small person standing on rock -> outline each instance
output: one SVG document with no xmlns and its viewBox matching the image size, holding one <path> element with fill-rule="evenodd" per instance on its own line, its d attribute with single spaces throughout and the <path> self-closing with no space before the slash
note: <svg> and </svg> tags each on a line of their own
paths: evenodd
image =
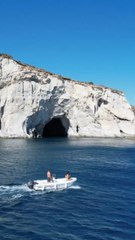
<svg viewBox="0 0 135 240">
<path fill-rule="evenodd" d="M 77 134 L 79 131 L 79 126 L 77 124 L 76 129 Z"/>
</svg>

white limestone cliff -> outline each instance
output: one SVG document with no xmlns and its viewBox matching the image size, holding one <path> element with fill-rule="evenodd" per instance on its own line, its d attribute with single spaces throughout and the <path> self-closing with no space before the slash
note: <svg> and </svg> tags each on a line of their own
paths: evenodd
<svg viewBox="0 0 135 240">
<path fill-rule="evenodd" d="M 58 75 L 53 74 L 44 70 L 20 63 L 7 55 L 1 54 L 0 57 L 0 137 L 30 137 L 35 136 L 39 137 L 60 135 L 69 137 L 74 136 L 80 137 L 84 136 L 91 137 L 116 137 L 135 136 L 135 116 L 131 107 L 125 98 L 122 92 L 109 88 L 71 80 Z"/>
</svg>

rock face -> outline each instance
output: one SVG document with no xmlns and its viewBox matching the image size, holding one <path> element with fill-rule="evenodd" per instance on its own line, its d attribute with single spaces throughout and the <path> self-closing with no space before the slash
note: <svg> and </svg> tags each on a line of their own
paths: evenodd
<svg viewBox="0 0 135 240">
<path fill-rule="evenodd" d="M 116 137 L 135 136 L 135 116 L 131 107 L 125 98 L 122 92 L 102 86 L 98 86 L 86 83 L 83 83 L 62 77 L 62 76 L 53 74 L 44 70 L 20 63 L 7 55 L 1 54 L 0 57 L 0 137 L 40 137 L 63 136 L 75 136 L 79 137 L 83 136 L 92 137 Z"/>
</svg>

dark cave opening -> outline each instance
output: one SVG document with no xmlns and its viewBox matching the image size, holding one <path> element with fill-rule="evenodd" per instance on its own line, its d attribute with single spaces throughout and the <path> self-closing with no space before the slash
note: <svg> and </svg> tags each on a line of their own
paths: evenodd
<svg viewBox="0 0 135 240">
<path fill-rule="evenodd" d="M 46 124 L 43 130 L 42 138 L 43 137 L 45 138 L 50 137 L 67 137 L 67 132 L 60 119 L 61 118 L 54 118 Z"/>
</svg>

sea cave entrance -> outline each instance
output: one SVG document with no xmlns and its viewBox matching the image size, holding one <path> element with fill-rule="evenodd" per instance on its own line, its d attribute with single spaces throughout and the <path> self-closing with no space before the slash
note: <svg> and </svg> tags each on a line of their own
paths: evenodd
<svg viewBox="0 0 135 240">
<path fill-rule="evenodd" d="M 62 122 L 60 118 L 54 118 L 46 124 L 43 130 L 42 138 L 43 136 L 43 138 L 52 137 L 67 137 L 67 131 Z"/>
</svg>

